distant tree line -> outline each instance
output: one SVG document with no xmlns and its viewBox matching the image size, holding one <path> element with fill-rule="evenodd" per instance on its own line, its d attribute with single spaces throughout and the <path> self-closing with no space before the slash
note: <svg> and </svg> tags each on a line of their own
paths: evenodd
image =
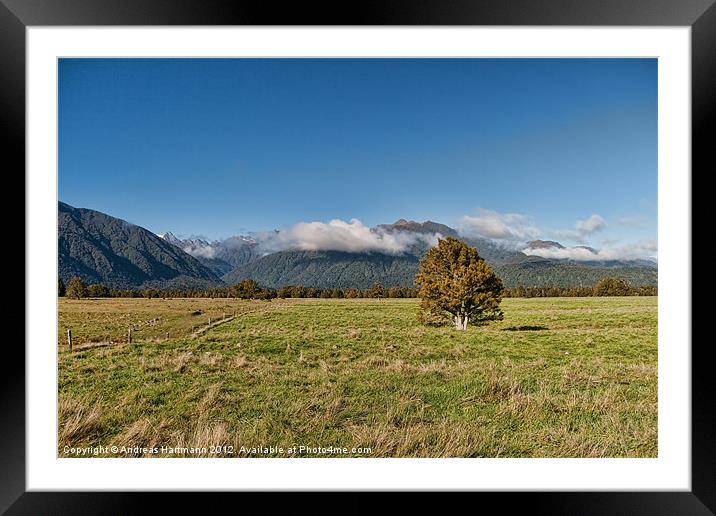
<svg viewBox="0 0 716 516">
<path fill-rule="evenodd" d="M 285 286 L 277 290 L 277 297 L 282 298 L 332 298 L 336 299 L 345 298 L 349 299 L 362 298 L 412 298 L 417 297 L 418 288 L 414 287 L 383 287 L 380 283 L 376 282 L 372 287 L 366 289 L 348 288 L 324 288 L 306 287 L 301 285 Z"/>
<path fill-rule="evenodd" d="M 504 289 L 502 296 L 505 297 L 524 298 L 541 297 L 581 297 L 604 296 L 658 296 L 658 286 L 643 286 L 635 287 L 630 285 L 629 282 L 622 278 L 609 277 L 601 280 L 591 287 L 524 287 L 508 288 Z"/>
<path fill-rule="evenodd" d="M 111 288 L 101 284 L 86 284 L 80 277 L 73 277 L 65 284 L 60 277 L 58 281 L 58 296 L 76 299 L 91 298 L 225 298 L 267 300 L 278 298 L 310 298 L 333 299 L 380 298 L 418 298 L 418 287 L 384 287 L 378 282 L 368 289 L 347 288 L 319 288 L 300 285 L 285 286 L 278 289 L 261 287 L 256 281 L 248 279 L 231 286 L 206 289 L 121 289 Z M 657 286 L 633 287 L 623 278 L 605 278 L 592 287 L 527 287 L 505 288 L 502 292 L 502 297 L 580 297 L 603 296 L 657 296 Z"/>
<path fill-rule="evenodd" d="M 231 286 L 205 289 L 118 289 L 99 284 L 86 285 L 80 277 L 73 277 L 66 286 L 60 278 L 58 284 L 58 296 L 77 299 L 100 297 L 123 298 L 224 298 L 268 300 L 275 298 L 321 298 L 325 299 L 358 298 L 413 298 L 417 296 L 418 289 L 414 287 L 384 287 L 378 282 L 368 289 L 344 288 L 326 288 L 306 287 L 302 285 L 292 285 L 276 289 L 261 287 L 256 281 L 248 279 Z"/>
</svg>

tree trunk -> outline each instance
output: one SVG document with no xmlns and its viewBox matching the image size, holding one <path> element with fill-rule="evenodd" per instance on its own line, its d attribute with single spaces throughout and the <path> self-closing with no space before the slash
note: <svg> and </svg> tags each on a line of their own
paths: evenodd
<svg viewBox="0 0 716 516">
<path fill-rule="evenodd" d="M 453 317 L 453 321 L 456 329 L 463 331 L 467 330 L 468 320 L 468 316 L 466 315 L 456 315 L 454 316 Z"/>
</svg>

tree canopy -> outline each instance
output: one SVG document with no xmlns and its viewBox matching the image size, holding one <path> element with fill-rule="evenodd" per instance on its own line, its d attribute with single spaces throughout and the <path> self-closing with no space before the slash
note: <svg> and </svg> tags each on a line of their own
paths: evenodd
<svg viewBox="0 0 716 516">
<path fill-rule="evenodd" d="M 632 288 L 629 282 L 625 279 L 618 277 L 607 277 L 597 282 L 593 289 L 595 296 L 627 296 L 632 294 Z"/>
<path fill-rule="evenodd" d="M 66 297 L 78 299 L 88 297 L 89 292 L 87 287 L 80 277 L 75 276 L 71 278 L 66 288 L 66 292 L 65 293 Z"/>
<path fill-rule="evenodd" d="M 453 237 L 438 240 L 438 245 L 429 250 L 420 263 L 420 269 L 414 280 L 420 288 L 418 295 L 421 299 L 421 311 L 418 317 L 424 320 L 432 318 L 451 316 L 453 323 L 458 330 L 467 330 L 468 321 L 479 323 L 491 320 L 502 320 L 503 314 L 499 307 L 503 291 L 502 281 L 479 255 L 476 249 Z"/>
<path fill-rule="evenodd" d="M 88 293 L 88 297 L 96 298 L 105 297 L 109 297 L 110 293 L 110 289 L 106 286 L 99 284 L 92 284 L 87 288 Z"/>
</svg>

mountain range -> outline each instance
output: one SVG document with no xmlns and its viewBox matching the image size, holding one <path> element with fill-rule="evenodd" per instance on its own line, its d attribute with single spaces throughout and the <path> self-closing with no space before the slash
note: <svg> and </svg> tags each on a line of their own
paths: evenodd
<svg viewBox="0 0 716 516">
<path fill-rule="evenodd" d="M 172 243 L 139 226 L 94 210 L 78 208 L 60 202 L 58 206 L 58 262 L 59 276 L 65 281 L 74 276 L 79 276 L 89 283 L 99 283 L 118 288 L 180 288 L 192 286 L 203 287 L 222 283 L 220 277 L 204 264 Z"/>
<path fill-rule="evenodd" d="M 621 276 L 636 286 L 657 284 L 657 264 L 648 260 L 599 260 L 594 249 L 583 247 L 595 254 L 595 261 L 578 261 L 542 258 L 504 247 L 486 239 L 461 237 L 455 229 L 433 221 L 418 222 L 401 219 L 392 224 L 381 224 L 371 230 L 386 235 L 400 236 L 408 243 L 401 253 L 373 252 L 350 252 L 335 250 L 297 249 L 293 248 L 270 251 L 263 250 L 259 240 L 251 236 L 235 236 L 221 241 L 211 241 L 201 238 L 180 239 L 170 232 L 159 236 L 139 226 L 94 210 L 72 207 L 60 201 L 58 212 L 58 257 L 59 275 L 66 282 L 73 276 L 79 276 L 89 283 L 100 283 L 117 288 L 203 288 L 235 284 L 244 279 L 253 279 L 263 286 L 275 288 L 287 285 L 299 285 L 327 288 L 368 288 L 376 281 L 385 286 L 411 286 L 422 256 L 430 246 L 427 238 L 408 238 L 415 235 L 430 236 L 456 236 L 477 249 L 480 255 L 492 266 L 508 287 L 525 286 L 590 286 L 605 276 Z M 532 241 L 527 244 L 532 249 L 553 247 L 564 248 L 560 243 L 551 241 Z"/>
</svg>

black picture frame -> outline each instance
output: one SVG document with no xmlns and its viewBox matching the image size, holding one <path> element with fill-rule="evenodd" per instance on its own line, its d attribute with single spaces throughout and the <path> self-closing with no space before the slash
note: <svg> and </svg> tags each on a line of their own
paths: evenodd
<svg viewBox="0 0 716 516">
<path fill-rule="evenodd" d="M 716 0 L 539 0 L 480 0 L 421 0 L 381 1 L 367 0 L 357 3 L 292 3 L 278 7 L 270 2 L 215 0 L 0 0 L 0 125 L 6 145 L 6 176 L 25 167 L 25 29 L 30 26 L 143 25 L 486 25 L 619 26 L 691 26 L 692 76 L 692 179 L 714 170 L 712 133 L 716 101 Z M 713 419 L 714 376 L 708 356 L 710 340 L 692 345 L 692 488 L 690 492 L 478 493 L 481 506 L 492 501 L 506 508 L 521 506 L 535 514 L 713 514 L 716 510 L 716 430 Z M 206 510 L 206 502 L 186 493 L 133 493 L 25 492 L 25 356 L 23 348 L 6 344 L 0 401 L 0 510 L 12 514 L 128 514 L 149 510 L 148 502 L 160 502 L 165 512 L 175 507 L 189 509 L 194 504 Z M 362 512 L 375 509 L 369 496 L 352 493 L 340 512 Z M 423 496 L 415 495 L 404 501 L 404 511 L 424 505 Z M 215 508 L 233 493 L 205 493 Z M 303 503 L 313 512 L 320 512 L 321 499 Z M 243 507 L 249 507 L 255 495 L 241 494 Z"/>
</svg>

